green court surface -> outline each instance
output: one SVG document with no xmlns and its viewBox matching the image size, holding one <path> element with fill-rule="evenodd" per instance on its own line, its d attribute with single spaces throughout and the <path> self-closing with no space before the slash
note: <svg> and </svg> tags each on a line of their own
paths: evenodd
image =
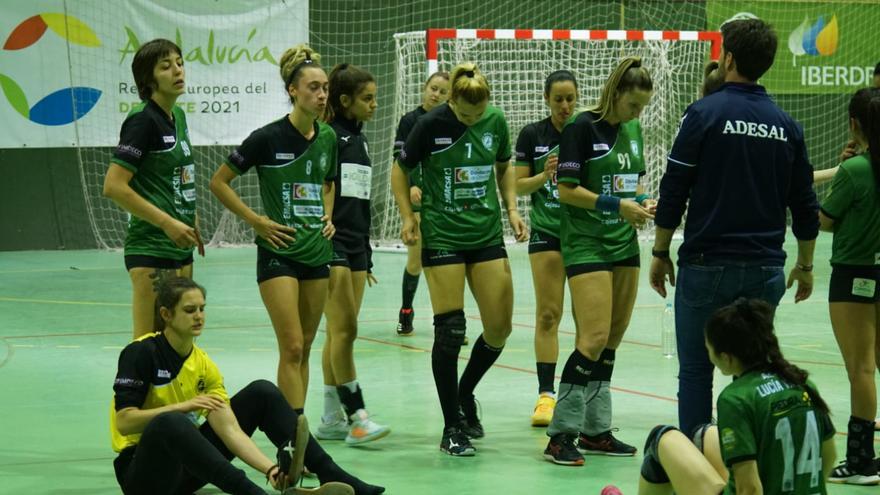
<svg viewBox="0 0 880 495">
<path fill-rule="evenodd" d="M 509 249 L 515 287 L 514 329 L 502 356 L 477 389 L 487 436 L 475 442 L 479 454 L 474 458 L 452 458 L 438 452 L 442 420 L 430 369 L 431 314 L 426 284 L 422 279 L 416 301 L 416 332 L 411 338 L 398 337 L 395 332 L 404 254 L 379 252 L 373 256 L 379 285 L 365 291 L 355 358 L 367 405 L 378 421 L 392 425 L 392 435 L 363 448 L 351 448 L 338 441 L 322 443 L 341 465 L 370 482 L 386 486 L 389 494 L 596 494 L 609 482 L 620 486 L 626 495 L 635 495 L 641 458 L 588 457 L 584 468 L 561 467 L 544 461 L 541 454 L 547 440 L 543 430 L 528 426 L 537 388 L 533 347 L 534 297 L 526 250 L 519 246 Z M 120 252 L 89 251 L 0 253 L 0 494 L 103 494 L 120 493 L 113 474 L 108 422 L 110 401 L 118 354 L 130 337 L 130 287 Z M 275 338 L 255 283 L 255 248 L 210 249 L 206 258 L 196 260 L 195 278 L 208 289 L 208 324 L 198 343 L 218 364 L 231 394 L 258 377 L 275 381 L 277 355 Z M 676 422 L 676 362 L 661 355 L 659 321 L 665 302 L 650 289 L 643 269 L 637 305 L 625 341 L 618 352 L 614 378 L 614 422 L 620 439 L 640 447 L 653 424 Z M 786 357 L 809 370 L 832 409 L 837 430 L 845 432 L 849 411 L 846 374 L 832 334 L 827 313 L 830 237 L 823 234 L 816 253 L 816 288 L 811 299 L 795 306 L 790 290 L 778 310 L 777 327 Z M 314 428 L 321 414 L 320 346 L 324 343 L 322 324 L 311 360 L 312 376 L 306 410 Z M 561 362 L 573 347 L 573 322 L 567 314 L 560 328 Z M 482 328 L 474 302 L 468 294 L 466 305 L 471 342 Z M 829 493 L 867 493 L 871 488 L 830 486 Z M 257 443 L 268 453 L 275 454 L 267 439 L 257 431 Z M 844 449 L 844 435 L 838 435 L 839 457 Z M 718 374 L 715 383 L 722 386 L 730 380 Z M 250 470 L 251 478 L 262 483 L 262 475 Z M 649 260 L 643 245 L 643 268 Z M 218 493 L 211 486 L 202 493 Z"/>
</svg>

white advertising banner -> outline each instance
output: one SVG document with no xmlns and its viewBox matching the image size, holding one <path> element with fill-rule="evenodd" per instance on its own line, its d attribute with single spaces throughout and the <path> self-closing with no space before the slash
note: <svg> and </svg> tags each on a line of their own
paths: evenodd
<svg viewBox="0 0 880 495">
<path fill-rule="evenodd" d="M 284 114 L 290 108 L 277 63 L 286 48 L 308 41 L 308 0 L 239 0 L 233 1 L 199 0 L 32 0 L 25 2 L 3 2 L 0 33 L 0 148 L 94 146 L 116 146 L 120 127 L 129 110 L 140 101 L 131 71 L 132 58 L 140 45 L 155 38 L 167 38 L 180 45 L 185 63 L 187 93 L 177 101 L 186 113 L 191 139 L 195 145 L 238 144 L 253 130 Z"/>
</svg>

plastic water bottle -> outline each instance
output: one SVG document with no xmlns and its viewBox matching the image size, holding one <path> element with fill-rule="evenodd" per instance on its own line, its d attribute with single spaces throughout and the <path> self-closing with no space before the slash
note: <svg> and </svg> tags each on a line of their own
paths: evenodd
<svg viewBox="0 0 880 495">
<path fill-rule="evenodd" d="M 664 308 L 661 318 L 661 345 L 663 356 L 669 359 L 673 358 L 676 354 L 675 320 L 674 315 L 673 306 L 671 302 L 667 302 Z"/>
</svg>

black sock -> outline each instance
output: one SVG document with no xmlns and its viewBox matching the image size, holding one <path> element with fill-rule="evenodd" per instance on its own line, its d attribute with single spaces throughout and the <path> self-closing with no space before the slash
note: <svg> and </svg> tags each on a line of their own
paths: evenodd
<svg viewBox="0 0 880 495">
<path fill-rule="evenodd" d="M 556 364 L 555 362 L 549 363 L 536 362 L 539 387 L 538 393 L 555 393 L 554 385 Z"/>
<path fill-rule="evenodd" d="M 567 360 L 562 373 L 561 383 L 571 384 L 581 386 L 586 386 L 592 378 L 590 378 L 598 361 L 592 361 L 576 349 L 571 354 Z"/>
<path fill-rule="evenodd" d="M 466 332 L 466 323 L 463 310 L 458 310 L 434 316 L 435 336 L 431 354 L 432 370 L 444 419 L 444 426 L 447 428 L 458 424 L 459 399 L 458 382 L 458 357 L 460 352 L 461 342 Z"/>
<path fill-rule="evenodd" d="M 404 270 L 402 284 L 402 302 L 401 309 L 412 309 L 412 304 L 419 282 L 420 276 L 410 274 L 405 268 Z"/>
<path fill-rule="evenodd" d="M 358 385 L 355 392 L 351 392 L 347 386 L 341 385 L 336 387 L 339 397 L 347 416 L 349 418 L 353 415 L 360 409 L 365 409 L 365 406 L 360 386 Z"/>
<path fill-rule="evenodd" d="M 324 451 L 313 437 L 310 437 L 305 456 L 305 464 L 309 471 L 317 475 L 321 484 L 325 484 L 329 482 L 340 482 L 350 484 L 355 491 L 355 495 L 378 495 L 385 491 L 384 487 L 367 484 L 363 481 L 347 472 L 335 463 L 331 457 Z"/>
<path fill-rule="evenodd" d="M 472 396 L 477 385 L 481 379 L 498 358 L 503 350 L 503 347 L 497 348 L 488 345 L 481 334 L 473 346 L 471 355 L 459 383 L 459 397 L 466 397 Z"/>
<path fill-rule="evenodd" d="M 872 465 L 874 457 L 874 448 L 873 444 L 874 432 L 874 420 L 867 420 L 851 416 L 848 423 L 848 429 L 846 459 L 848 465 L 853 468 L 857 469 Z"/>
<path fill-rule="evenodd" d="M 616 354 L 616 350 L 605 348 L 602 352 L 594 367 L 593 372 L 589 379 L 592 381 L 608 381 L 610 382 L 613 371 Z"/>
</svg>

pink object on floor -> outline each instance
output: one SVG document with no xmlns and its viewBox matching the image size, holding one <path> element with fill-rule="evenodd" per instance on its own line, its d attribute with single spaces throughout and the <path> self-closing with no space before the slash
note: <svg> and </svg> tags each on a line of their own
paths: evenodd
<svg viewBox="0 0 880 495">
<path fill-rule="evenodd" d="M 601 491 L 600 495 L 623 495 L 619 488 L 613 485 L 609 485 L 605 487 Z"/>
</svg>

